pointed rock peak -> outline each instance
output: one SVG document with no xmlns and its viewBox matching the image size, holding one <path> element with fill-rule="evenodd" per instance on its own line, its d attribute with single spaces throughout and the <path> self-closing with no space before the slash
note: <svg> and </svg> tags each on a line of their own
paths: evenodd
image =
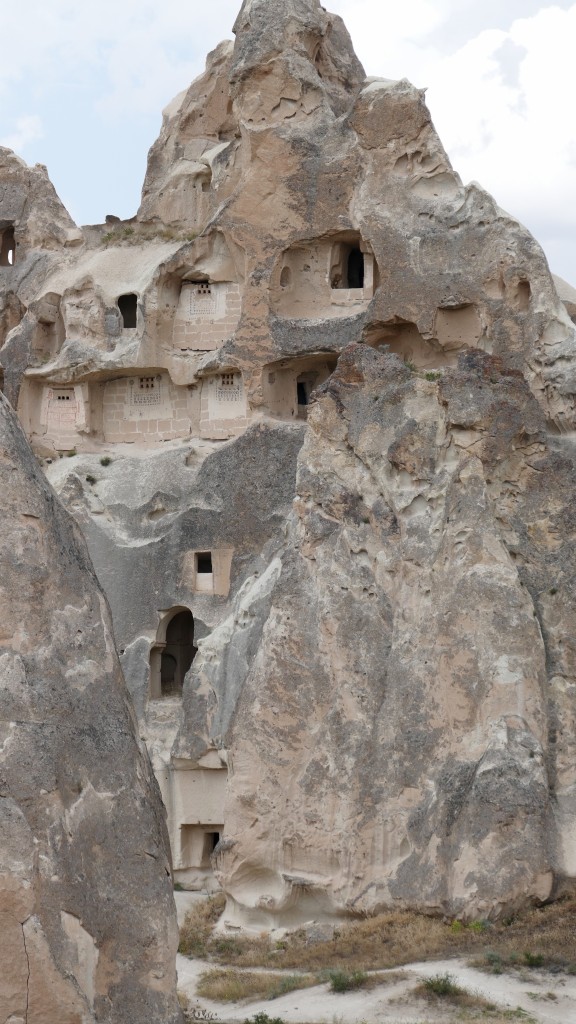
<svg viewBox="0 0 576 1024">
<path fill-rule="evenodd" d="M 232 31 L 237 35 L 248 27 L 263 28 L 277 26 L 288 25 L 292 22 L 307 26 L 320 25 L 327 19 L 327 13 L 318 0 L 244 0 Z"/>
<path fill-rule="evenodd" d="M 356 93 L 365 79 L 364 69 L 356 57 L 348 31 L 340 17 L 327 12 L 317 0 L 245 0 L 233 28 L 236 38 L 231 74 L 232 85 L 238 91 L 243 90 L 248 80 L 259 79 L 281 64 L 284 82 L 291 79 L 324 94 L 335 113 L 341 113 L 349 105 L 349 97 Z"/>
</svg>

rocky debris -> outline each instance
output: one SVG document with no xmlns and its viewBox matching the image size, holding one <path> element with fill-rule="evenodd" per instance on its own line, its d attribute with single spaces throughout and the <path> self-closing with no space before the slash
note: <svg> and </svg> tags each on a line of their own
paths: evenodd
<svg viewBox="0 0 576 1024">
<path fill-rule="evenodd" d="M 0 833 L 0 1001 L 2 1020 L 71 1024 L 93 1021 L 121 1023 L 179 1021 L 174 965 L 177 937 L 164 811 L 146 752 L 141 744 L 114 646 L 111 619 L 78 529 L 48 486 L 5 399 L 0 395 L 0 474 L 3 513 L 0 594 L 2 624 L 0 642 Z"/>
<path fill-rule="evenodd" d="M 167 806 L 176 878 L 192 888 L 222 883 L 229 897 L 227 918 L 236 924 L 272 928 L 399 904 L 464 916 L 496 914 L 523 901 L 547 899 L 575 872 L 573 734 L 574 715 L 572 516 L 576 375 L 576 348 L 571 289 L 555 285 L 538 243 L 477 184 L 463 185 L 434 130 L 422 91 L 408 82 L 365 77 L 343 23 L 314 0 L 245 0 L 234 27 L 235 37 L 209 54 L 205 72 L 166 108 L 159 138 L 151 149 L 138 216 L 82 229 L 80 248 L 62 210 L 52 206 L 53 228 L 35 211 L 42 175 L 7 155 L 0 174 L 26 201 L 18 209 L 0 199 L 1 250 L 13 256 L 0 270 L 0 355 L 4 386 L 54 485 L 81 528 L 110 604 L 123 667 Z"/>
</svg>

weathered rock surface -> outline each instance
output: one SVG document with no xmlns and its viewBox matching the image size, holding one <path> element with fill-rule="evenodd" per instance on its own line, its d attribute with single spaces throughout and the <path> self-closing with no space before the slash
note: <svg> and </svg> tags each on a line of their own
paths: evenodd
<svg viewBox="0 0 576 1024">
<path fill-rule="evenodd" d="M 17 1024 L 74 1024 L 97 1021 L 121 1024 L 180 1021 L 175 994 L 174 962 L 177 940 L 164 812 L 146 752 L 137 739 L 136 725 L 116 655 L 108 610 L 77 528 L 47 484 L 5 399 L 0 395 L 0 485 L 2 493 L 0 687 L 0 1020 Z"/>
<path fill-rule="evenodd" d="M 483 916 L 497 907 L 550 896 L 556 874 L 574 874 L 574 772 L 572 720 L 575 691 L 566 674 L 574 600 L 573 456 L 546 438 L 542 413 L 521 375 L 484 353 L 468 353 L 435 381 L 413 372 L 395 356 L 357 345 L 347 350 L 314 404 L 299 462 L 295 521 L 257 656 L 242 693 L 231 744 L 235 757 L 225 820 L 229 847 L 218 859 L 227 892 L 250 912 L 253 924 L 270 916 L 280 925 L 293 922 L 303 912 L 365 911 L 392 904 Z"/>
<path fill-rule="evenodd" d="M 0 205 L 4 249 L 16 239 L 16 261 L 0 268 L 0 357 L 6 390 L 58 493 L 83 530 L 111 609 L 123 667 L 167 806 L 176 878 L 192 888 L 221 883 L 230 897 L 226 919 L 260 928 L 399 904 L 470 916 L 548 897 L 576 873 L 576 830 L 573 515 L 576 348 L 571 289 L 561 286 L 560 298 L 536 240 L 477 185 L 462 184 L 433 128 L 422 91 L 404 80 L 366 79 L 342 22 L 314 0 L 245 0 L 235 25 L 236 38 L 209 54 L 205 73 L 169 105 L 149 160 L 140 209 L 129 223 L 88 227 L 69 239 L 65 211 L 53 209 L 54 228 Z M 33 212 L 39 183 L 22 163 L 6 155 L 2 170 Z"/>
</svg>

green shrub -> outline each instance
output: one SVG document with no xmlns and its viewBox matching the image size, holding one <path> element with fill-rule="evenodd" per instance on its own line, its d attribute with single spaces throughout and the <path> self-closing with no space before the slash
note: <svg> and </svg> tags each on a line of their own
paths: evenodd
<svg viewBox="0 0 576 1024">
<path fill-rule="evenodd" d="M 105 456 L 100 459 L 100 465 L 104 467 L 105 467 L 109 466 L 112 462 L 112 458 L 108 456 Z"/>
<path fill-rule="evenodd" d="M 491 969 L 493 974 L 501 974 L 503 965 L 501 955 L 494 951 L 488 950 L 485 954 L 485 958 Z"/>
<path fill-rule="evenodd" d="M 360 971 L 348 972 L 340 970 L 333 970 L 328 972 L 328 976 L 330 985 L 330 990 L 335 993 L 342 993 L 357 989 L 363 986 L 367 979 L 367 973 Z"/>
<path fill-rule="evenodd" d="M 489 923 L 484 920 L 471 921 L 468 927 L 473 933 L 480 934 L 489 928 Z"/>
<path fill-rule="evenodd" d="M 432 976 L 424 980 L 424 988 L 429 992 L 440 997 L 453 997 L 461 994 L 462 990 L 460 986 L 456 983 L 453 976 L 447 973 Z"/>
<path fill-rule="evenodd" d="M 231 956 L 237 956 L 241 949 L 241 944 L 236 937 L 222 936 L 215 936 L 212 940 L 212 948 L 218 955 L 224 958 Z"/>
<path fill-rule="evenodd" d="M 284 1024 L 283 1020 L 278 1017 L 271 1018 L 268 1014 L 261 1012 L 253 1016 L 252 1018 L 245 1019 L 244 1024 Z"/>
<path fill-rule="evenodd" d="M 86 482 L 87 482 L 92 485 L 96 484 L 97 480 L 97 478 L 90 474 L 87 474 L 85 478 Z"/>
<path fill-rule="evenodd" d="M 528 951 L 524 952 L 524 961 L 526 965 L 531 968 L 538 968 L 543 966 L 544 962 L 544 956 L 541 954 L 534 954 Z"/>
</svg>

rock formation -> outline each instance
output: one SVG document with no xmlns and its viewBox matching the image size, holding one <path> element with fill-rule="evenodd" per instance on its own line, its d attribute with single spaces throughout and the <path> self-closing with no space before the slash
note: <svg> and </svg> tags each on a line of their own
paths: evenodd
<svg viewBox="0 0 576 1024">
<path fill-rule="evenodd" d="M 144 1020 L 163 1024 L 181 1019 L 175 997 L 174 957 L 177 940 L 170 880 L 170 859 L 162 805 L 146 752 L 138 741 L 135 722 L 116 654 L 108 610 L 77 528 L 49 487 L 6 400 L 0 395 L 0 481 L 2 493 L 3 525 L 0 541 L 0 601 L 2 625 L 0 643 L 0 962 L 0 1019 L 15 1024 L 76 1024 L 93 1021 L 128 1024 Z"/>
<path fill-rule="evenodd" d="M 434 131 L 422 92 L 403 80 L 366 79 L 343 23 L 313 0 L 245 0 L 235 25 L 235 43 L 223 43 L 208 57 L 206 71 L 166 109 L 161 133 L 150 154 L 140 210 L 132 221 L 84 228 L 80 238 L 54 196 L 37 222 L 36 194 L 45 172 L 26 168 L 5 150 L 0 175 L 23 200 L 13 216 L 0 205 L 8 265 L 0 269 L 3 384 L 54 487 L 82 530 L 111 609 L 122 665 L 167 807 L 176 879 L 190 887 L 222 885 L 229 897 L 225 920 L 260 928 L 399 905 L 484 917 L 527 900 L 545 900 L 576 873 L 576 833 L 573 515 L 576 332 L 537 242 L 477 184 L 463 186 Z"/>
</svg>

